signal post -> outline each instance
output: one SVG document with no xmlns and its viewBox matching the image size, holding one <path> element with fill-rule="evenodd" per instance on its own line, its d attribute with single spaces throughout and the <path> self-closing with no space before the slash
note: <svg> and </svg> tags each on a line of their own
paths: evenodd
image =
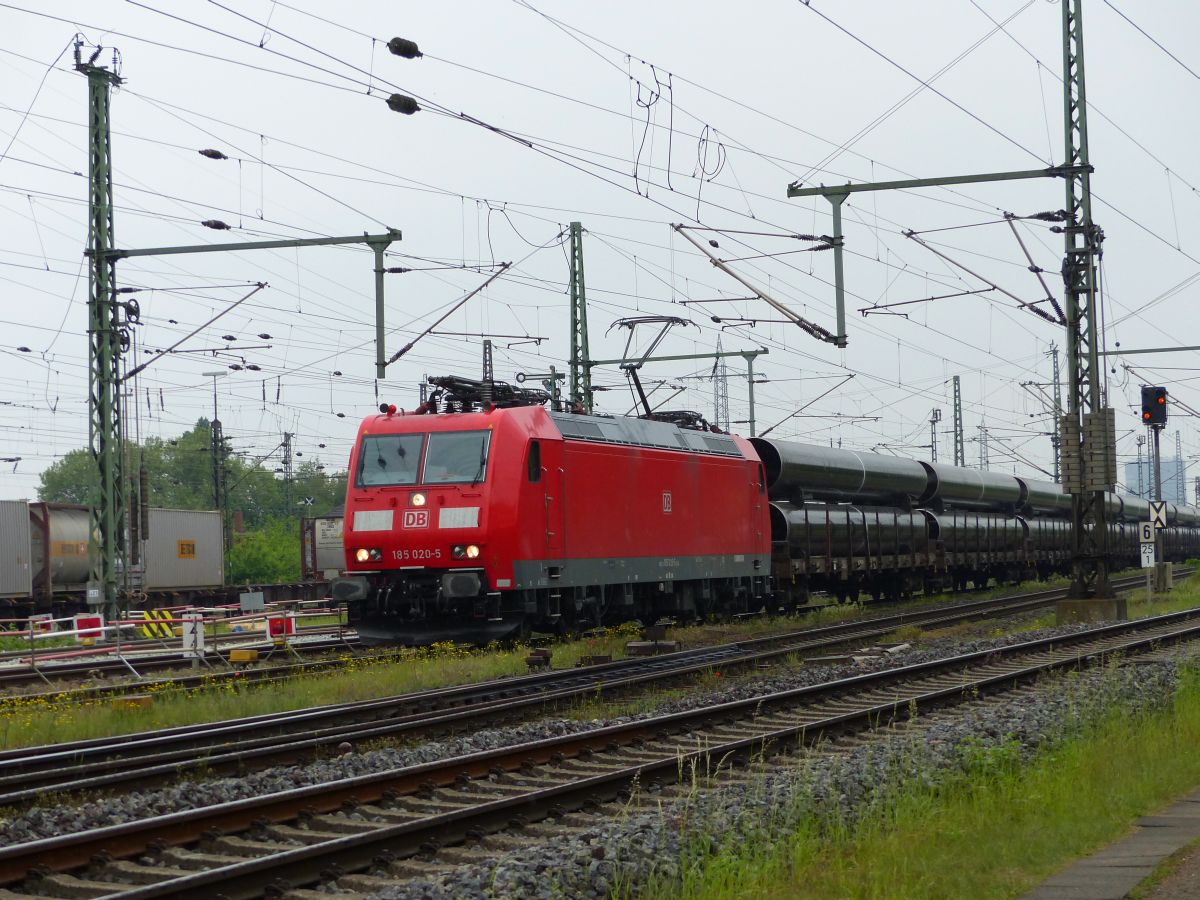
<svg viewBox="0 0 1200 900">
<path fill-rule="evenodd" d="M 1142 422 L 1152 431 L 1152 454 L 1153 462 L 1151 478 L 1151 519 L 1154 530 L 1154 589 L 1158 592 L 1169 591 L 1171 587 L 1167 564 L 1164 559 L 1164 552 L 1161 530 L 1167 525 L 1166 505 L 1162 497 L 1162 482 L 1160 444 L 1161 433 L 1167 422 L 1167 391 L 1165 387 L 1143 385 L 1141 389 Z"/>
</svg>

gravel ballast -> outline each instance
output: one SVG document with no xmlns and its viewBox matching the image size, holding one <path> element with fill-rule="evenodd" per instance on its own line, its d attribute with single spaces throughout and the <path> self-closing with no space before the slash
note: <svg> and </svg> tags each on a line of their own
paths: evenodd
<svg viewBox="0 0 1200 900">
<path fill-rule="evenodd" d="M 677 882 L 683 866 L 695 865 L 708 854 L 751 841 L 762 843 L 785 836 L 803 823 L 826 822 L 850 823 L 902 784 L 931 783 L 962 770 L 983 749 L 1014 741 L 1024 756 L 1074 733 L 1118 704 L 1131 712 L 1159 707 L 1169 700 L 1177 684 L 1177 662 L 1171 661 L 1098 670 L 1053 679 L 1037 690 L 1013 694 L 1009 703 L 982 704 L 969 710 L 936 714 L 841 752 L 808 754 L 767 767 L 750 787 L 696 791 L 685 800 L 657 802 L 652 795 L 643 809 L 631 808 L 619 819 L 597 817 L 596 827 L 564 835 L 557 841 L 532 844 L 484 863 L 460 868 L 427 880 L 406 882 L 372 895 L 382 900 L 461 898 L 605 898 L 622 894 L 637 895 L 646 884 Z"/>
<path fill-rule="evenodd" d="M 698 689 L 684 697 L 671 699 L 640 715 L 588 720 L 547 718 L 504 728 L 482 729 L 465 736 L 402 748 L 385 748 L 350 753 L 309 764 L 271 768 L 237 777 L 184 780 L 165 787 L 119 794 L 88 802 L 37 806 L 0 821 L 0 846 L 128 822 L 352 777 L 423 764 L 452 757 L 574 733 L 671 712 L 675 712 L 812 685 L 881 669 L 903 666 L 1080 631 L 1085 626 L 1068 626 L 988 639 L 941 639 L 925 642 L 920 648 L 908 649 L 855 665 L 807 665 L 759 677 L 738 678 L 708 689 Z"/>
</svg>

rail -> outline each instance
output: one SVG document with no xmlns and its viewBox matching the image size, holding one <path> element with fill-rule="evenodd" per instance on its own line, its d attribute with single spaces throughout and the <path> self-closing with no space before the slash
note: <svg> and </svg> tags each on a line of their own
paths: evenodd
<svg viewBox="0 0 1200 900">
<path fill-rule="evenodd" d="M 93 869 L 110 894 L 133 900 L 259 896 L 270 887 L 307 885 L 331 878 L 330 871 L 351 872 L 442 847 L 598 801 L 606 801 L 651 782 L 671 783 L 694 772 L 711 774 L 760 757 L 814 745 L 833 735 L 873 728 L 936 708 L 1033 683 L 1048 672 L 1071 669 L 1200 638 L 1200 608 L 854 677 L 405 768 L 0 848 L 0 885 L 16 885 L 33 875 L 29 893 L 55 893 L 54 874 Z M 214 860 L 206 871 L 189 873 L 168 861 L 173 849 L 194 845 L 208 835 L 207 854 L 233 857 L 225 866 Z M 245 859 L 247 845 L 219 850 L 223 840 L 252 829 L 257 858 Z M 296 848 L 297 834 L 309 834 L 307 845 Z M 365 816 L 347 815 L 360 808 Z"/>
</svg>

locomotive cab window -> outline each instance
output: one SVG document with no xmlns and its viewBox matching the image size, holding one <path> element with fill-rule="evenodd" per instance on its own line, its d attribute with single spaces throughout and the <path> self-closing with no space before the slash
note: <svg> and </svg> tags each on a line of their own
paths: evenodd
<svg viewBox="0 0 1200 900">
<path fill-rule="evenodd" d="M 485 479 L 490 432 L 486 431 L 470 432 L 447 432 L 430 434 L 425 458 L 422 482 L 426 484 L 451 483 L 466 483 L 475 484 Z"/>
<path fill-rule="evenodd" d="M 423 434 L 385 435 L 372 435 L 364 437 L 357 470 L 357 485 L 362 486 L 383 486 L 416 484 L 424 438 Z"/>
<path fill-rule="evenodd" d="M 528 459 L 528 480 L 532 483 L 540 482 L 542 471 L 540 453 L 540 442 L 534 439 L 530 444 Z"/>
</svg>

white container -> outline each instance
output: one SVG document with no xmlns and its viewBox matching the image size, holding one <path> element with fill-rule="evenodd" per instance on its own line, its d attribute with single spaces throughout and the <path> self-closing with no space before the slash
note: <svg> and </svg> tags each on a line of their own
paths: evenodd
<svg viewBox="0 0 1200 900">
<path fill-rule="evenodd" d="M 314 521 L 314 532 L 317 570 L 323 573 L 338 573 L 345 568 L 343 537 L 343 517 L 318 517 Z"/>
<path fill-rule="evenodd" d="M 31 592 L 33 572 L 31 556 L 31 540 L 28 504 L 26 500 L 0 501 L 0 597 L 28 596 Z"/>
<path fill-rule="evenodd" d="M 148 512 L 148 523 L 143 558 L 143 590 L 182 589 L 221 587 L 224 581 L 224 546 L 221 514 L 216 511 L 177 510 L 150 508 Z"/>
</svg>

